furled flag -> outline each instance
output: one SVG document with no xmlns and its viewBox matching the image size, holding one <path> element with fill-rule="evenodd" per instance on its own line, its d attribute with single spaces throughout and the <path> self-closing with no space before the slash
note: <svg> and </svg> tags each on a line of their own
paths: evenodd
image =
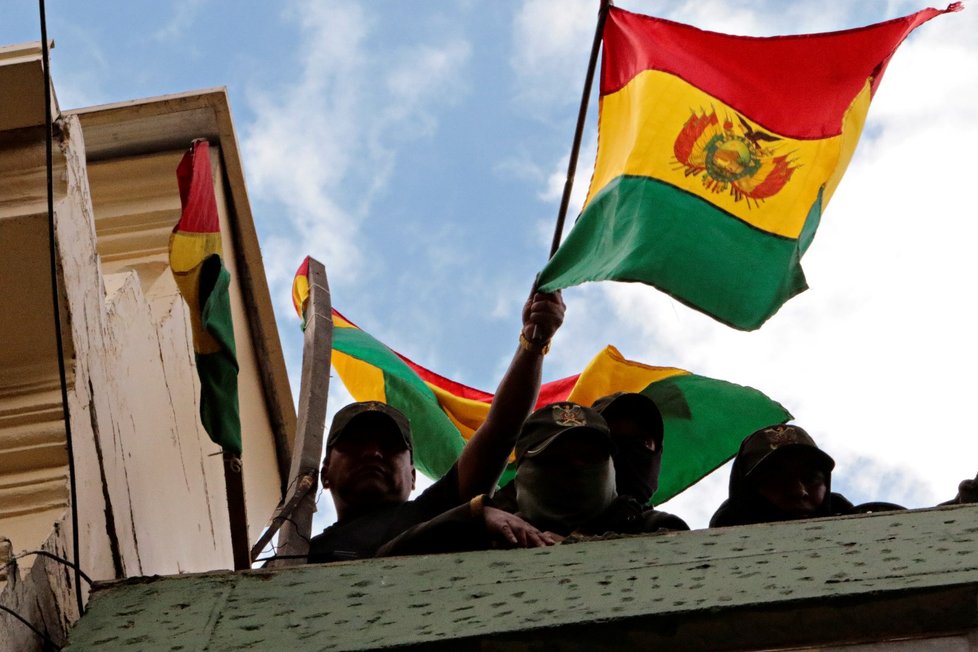
<svg viewBox="0 0 978 652">
<path fill-rule="evenodd" d="M 649 366 L 626 359 L 611 345 L 599 352 L 581 374 L 543 384 L 536 407 L 567 399 L 589 406 L 597 398 L 619 391 L 644 393 L 654 400 L 663 415 L 665 444 L 659 487 L 653 499 L 658 504 L 680 493 L 732 457 L 745 437 L 763 426 L 786 422 L 793 417 L 779 404 L 755 389 L 692 374 L 681 369 Z M 333 365 L 350 394 L 358 401 L 377 400 L 401 410 L 410 419 L 415 446 L 415 462 L 425 475 L 436 479 L 445 473 L 456 460 L 464 444 L 486 418 L 493 395 L 453 381 L 428 370 L 382 344 L 333 309 Z M 297 312 L 301 315 L 304 301 L 308 298 L 308 284 L 302 266 L 292 289 Z M 512 477 L 514 470 L 511 464 L 500 481 L 505 483 Z"/>
<path fill-rule="evenodd" d="M 648 283 L 724 323 L 748 331 L 759 327 L 789 299 L 808 288 L 799 260 L 810 245 L 824 209 L 854 153 L 872 97 L 895 50 L 913 29 L 935 16 L 961 8 L 958 2 L 944 10 L 926 9 L 906 17 L 857 29 L 821 34 L 759 38 L 720 34 L 611 7 L 604 26 L 597 157 L 589 191 L 577 223 L 541 274 L 540 289 L 547 292 L 598 279 Z"/>
<path fill-rule="evenodd" d="M 230 276 L 223 264 L 220 228 L 207 140 L 196 140 L 178 165 L 177 176 L 182 208 L 181 217 L 171 235 L 169 244 L 170 266 L 180 292 L 189 307 L 196 365 L 201 386 L 200 409 L 201 421 L 210 438 L 226 452 L 240 457 L 242 451 L 237 382 L 238 369 L 229 294 Z"/>
</svg>

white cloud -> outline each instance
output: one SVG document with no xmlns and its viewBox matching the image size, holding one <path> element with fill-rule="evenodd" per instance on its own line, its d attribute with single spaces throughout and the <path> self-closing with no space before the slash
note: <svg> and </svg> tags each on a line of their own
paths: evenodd
<svg viewBox="0 0 978 652">
<path fill-rule="evenodd" d="M 153 33 L 152 38 L 157 41 L 170 41 L 179 38 L 195 20 L 206 0 L 181 0 L 169 4 L 173 14 L 171 19 L 160 27 Z"/>
<path fill-rule="evenodd" d="M 594 32 L 598 4 L 589 0 L 527 0 L 516 15 L 513 28 L 513 50 L 511 65 L 517 77 L 517 101 L 547 109 L 578 102 L 582 85 Z"/>
<path fill-rule="evenodd" d="M 64 38 L 80 49 L 81 53 L 69 52 L 66 45 L 59 48 L 58 41 L 50 52 L 56 99 L 60 108 L 65 109 L 90 106 L 111 101 L 106 91 L 107 83 L 112 79 L 113 65 L 104 51 L 104 45 L 98 38 L 82 28 L 75 25 L 64 25 L 63 30 L 68 33 Z"/>
<path fill-rule="evenodd" d="M 436 46 L 425 44 L 404 48 L 394 56 L 375 47 L 374 17 L 356 3 L 334 5 L 305 1 L 291 4 L 292 12 L 300 26 L 297 69 L 282 69 L 281 84 L 273 88 L 253 89 L 250 98 L 257 118 L 246 130 L 243 147 L 248 165 L 250 187 L 255 199 L 283 207 L 279 228 L 290 241 L 300 240 L 305 250 L 277 260 L 289 261 L 279 270 L 270 265 L 270 276 L 282 283 L 291 280 L 292 268 L 307 251 L 326 261 L 330 271 L 354 280 L 362 268 L 360 226 L 369 216 L 372 198 L 384 190 L 394 167 L 398 147 L 434 132 L 437 121 L 436 110 L 463 88 L 461 78 L 469 53 L 469 45 L 460 38 L 449 39 Z"/>
<path fill-rule="evenodd" d="M 244 131 L 242 143 L 253 201 L 264 206 L 264 213 L 279 212 L 278 219 L 266 221 L 270 233 L 262 239 L 267 272 L 278 315 L 285 315 L 283 329 L 295 329 L 288 291 L 296 265 L 307 253 L 325 262 L 332 280 L 340 278 L 350 288 L 369 278 L 374 261 L 363 228 L 370 218 L 375 197 L 385 192 L 396 167 L 399 150 L 435 133 L 439 112 L 465 94 L 465 74 L 471 46 L 459 36 L 441 39 L 436 43 L 406 42 L 393 52 L 389 43 L 381 43 L 381 17 L 361 3 L 328 4 L 305 0 L 289 4 L 289 15 L 298 26 L 295 67 L 283 66 L 275 86 L 250 89 L 250 102 L 256 118 Z M 353 399 L 335 376 L 331 383 L 327 424 L 336 410 Z M 429 263 L 449 264 L 450 247 L 439 248 L 429 241 L 421 257 Z M 328 494 L 321 499 L 315 530 L 336 517 Z M 457 239 L 450 227 L 443 228 L 436 242 Z M 298 360 L 289 367 L 298 371 Z M 374 335 L 384 340 L 384 331 Z"/>
</svg>

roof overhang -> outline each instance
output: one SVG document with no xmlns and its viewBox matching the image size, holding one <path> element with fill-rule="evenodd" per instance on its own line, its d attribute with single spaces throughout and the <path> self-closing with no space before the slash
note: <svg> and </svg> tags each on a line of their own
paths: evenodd
<svg viewBox="0 0 978 652">
<path fill-rule="evenodd" d="M 3 100 L 0 104 L 0 132 L 39 126 L 45 124 L 44 111 L 44 76 L 41 45 L 40 41 L 16 45 L 0 46 L 0 89 L 3 89 Z M 54 113 L 57 114 L 57 101 L 53 100 Z"/>
</svg>

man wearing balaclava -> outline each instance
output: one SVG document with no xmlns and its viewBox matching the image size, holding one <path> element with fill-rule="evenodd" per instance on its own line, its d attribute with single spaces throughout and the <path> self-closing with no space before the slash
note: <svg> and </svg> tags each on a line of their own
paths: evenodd
<svg viewBox="0 0 978 652">
<path fill-rule="evenodd" d="M 488 495 L 475 499 L 468 505 L 445 513 L 406 532 L 381 548 L 377 556 L 419 554 L 486 549 L 494 547 L 535 547 L 551 545 L 572 534 L 580 538 L 610 534 L 628 534 L 669 530 L 687 530 L 688 526 L 678 517 L 658 518 L 640 510 L 622 509 L 623 504 L 636 505 L 634 498 L 618 496 L 612 456 L 615 450 L 607 424 L 595 410 L 567 401 L 546 406 L 531 414 L 522 427 L 516 443 L 515 505 L 500 510 Z"/>
<path fill-rule="evenodd" d="M 601 415 L 607 423 L 614 448 L 612 459 L 616 477 L 615 486 L 620 500 L 615 504 L 619 509 L 637 515 L 647 511 L 645 518 L 662 518 L 665 529 L 676 529 L 677 517 L 653 510 L 650 501 L 658 486 L 663 452 L 664 426 L 660 411 L 651 398 L 640 393 L 618 392 L 598 399 L 590 406 Z M 496 506 L 515 512 L 518 508 L 515 501 L 515 482 L 511 482 L 494 494 L 493 501 Z M 626 497 L 634 500 L 626 502 Z"/>
<path fill-rule="evenodd" d="M 641 393 L 619 392 L 596 399 L 592 406 L 606 421 L 615 450 L 613 460 L 616 476 L 616 487 L 619 498 L 616 505 L 620 519 L 630 513 L 634 519 L 640 516 L 645 523 L 646 532 L 658 529 L 688 529 L 682 520 L 673 515 L 653 509 L 650 502 L 658 487 L 663 453 L 664 425 L 660 411 L 652 399 Z"/>
<path fill-rule="evenodd" d="M 614 449 L 607 424 L 597 412 L 573 403 L 554 403 L 535 412 L 527 419 L 516 442 L 516 476 L 514 480 L 519 515 L 539 529 L 566 535 L 596 519 L 608 509 L 617 497 L 615 473 L 612 457 Z"/>
</svg>

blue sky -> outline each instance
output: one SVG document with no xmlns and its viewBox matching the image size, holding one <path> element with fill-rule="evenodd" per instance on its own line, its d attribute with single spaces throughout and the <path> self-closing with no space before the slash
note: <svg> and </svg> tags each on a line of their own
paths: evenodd
<svg viewBox="0 0 978 652">
<path fill-rule="evenodd" d="M 290 375 L 297 391 L 301 338 L 288 296 L 293 271 L 307 252 L 326 263 L 335 306 L 374 335 L 425 366 L 470 385 L 492 391 L 516 344 L 519 307 L 548 254 L 598 0 L 283 2 L 180 0 L 165 3 L 47 1 L 55 86 L 61 107 L 72 108 L 216 86 L 228 89 Z M 978 433 L 967 412 L 975 403 L 975 263 L 974 153 L 978 148 L 978 9 L 972 7 L 922 26 L 895 55 L 874 101 L 862 142 L 803 263 L 811 287 L 755 333 L 737 333 L 648 288 L 607 283 L 568 289 L 568 317 L 546 362 L 548 380 L 577 372 L 604 344 L 613 343 L 629 358 L 752 385 L 781 401 L 838 462 L 833 485 L 855 501 L 883 499 L 921 507 L 953 496 L 957 482 L 978 472 Z M 634 2 L 619 5 L 719 31 L 757 35 L 841 29 L 904 15 L 926 6 L 917 2 L 759 1 Z M 723 470 L 664 507 L 701 527 L 726 493 Z M 36 3 L 6 0 L 0 18 L 0 44 L 38 39 Z M 579 207 L 593 162 L 595 114 L 592 109 L 573 200 Z M 339 382 L 332 382 L 330 414 L 350 399 Z M 333 508 L 324 496 L 316 524 L 330 522 Z"/>
</svg>

